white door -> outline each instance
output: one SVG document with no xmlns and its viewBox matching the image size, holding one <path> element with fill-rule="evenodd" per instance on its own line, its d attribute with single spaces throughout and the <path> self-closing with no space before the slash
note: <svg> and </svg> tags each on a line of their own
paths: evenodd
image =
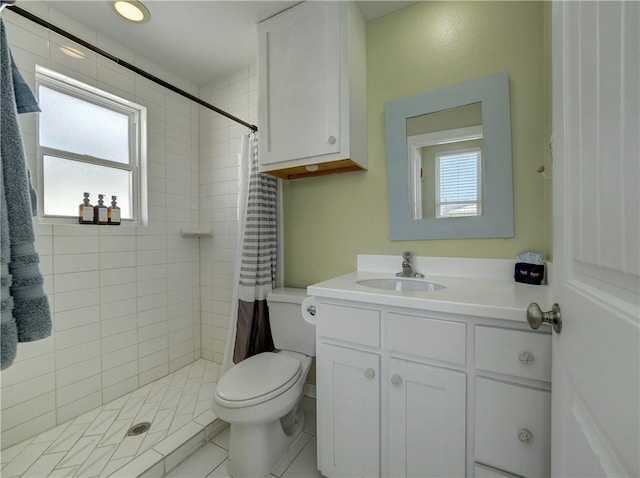
<svg viewBox="0 0 640 478">
<path fill-rule="evenodd" d="M 639 353 L 640 195 L 640 2 L 598 2 L 556 2 L 553 8 L 553 125 L 554 260 L 553 299 L 561 305 L 564 324 L 562 332 L 553 336 L 552 450 L 552 476 L 606 477 L 640 476 L 640 432 L 639 397 L 640 358 Z"/>
</svg>

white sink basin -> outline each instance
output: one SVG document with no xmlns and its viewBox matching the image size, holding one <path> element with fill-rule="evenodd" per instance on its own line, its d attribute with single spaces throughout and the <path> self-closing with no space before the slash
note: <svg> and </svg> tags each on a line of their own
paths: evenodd
<svg viewBox="0 0 640 478">
<path fill-rule="evenodd" d="M 417 279 L 393 278 L 376 278 L 372 279 L 365 279 L 356 281 L 357 284 L 378 289 L 400 291 L 437 291 L 445 288 L 445 286 L 438 284 Z"/>
</svg>

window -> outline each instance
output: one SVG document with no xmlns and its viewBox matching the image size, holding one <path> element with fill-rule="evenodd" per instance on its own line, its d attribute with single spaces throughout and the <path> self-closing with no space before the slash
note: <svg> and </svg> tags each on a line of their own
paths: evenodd
<svg viewBox="0 0 640 478">
<path fill-rule="evenodd" d="M 440 218 L 453 217 L 477 216 L 482 214 L 481 168 L 481 148 L 474 148 L 465 150 L 441 152 L 436 154 L 435 160 L 436 172 L 436 217 Z"/>
<path fill-rule="evenodd" d="M 109 206 L 112 196 L 116 196 L 123 220 L 146 222 L 146 108 L 93 87 L 38 66 L 36 72 L 36 80 L 41 111 L 39 115 L 40 209 L 46 217 L 77 217 L 79 205 L 82 201 L 84 192 L 90 192 L 91 204 L 97 204 L 99 194 L 104 194 L 105 205 Z"/>
</svg>

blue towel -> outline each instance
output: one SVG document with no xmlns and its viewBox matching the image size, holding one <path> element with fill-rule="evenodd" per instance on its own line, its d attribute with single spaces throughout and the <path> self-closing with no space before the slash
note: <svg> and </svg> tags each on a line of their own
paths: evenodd
<svg viewBox="0 0 640 478">
<path fill-rule="evenodd" d="M 36 100 L 14 65 L 8 43 L 4 24 L 0 18 L 0 156 L 2 163 L 0 178 L 1 205 L 0 226 L 0 252 L 1 291 L 0 312 L 0 348 L 1 370 L 9 367 L 14 361 L 17 350 L 17 343 L 38 340 L 51 335 L 51 316 L 48 302 L 43 286 L 43 277 L 39 269 L 39 257 L 34 244 L 32 193 L 17 113 L 39 111 Z"/>
</svg>

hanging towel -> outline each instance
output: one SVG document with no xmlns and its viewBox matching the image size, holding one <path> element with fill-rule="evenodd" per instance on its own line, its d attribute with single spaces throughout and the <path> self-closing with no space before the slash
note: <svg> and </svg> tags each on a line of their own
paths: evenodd
<svg viewBox="0 0 640 478">
<path fill-rule="evenodd" d="M 0 251 L 1 292 L 0 313 L 0 348 L 1 370 L 9 367 L 15 359 L 18 342 L 28 342 L 51 336 L 51 316 L 48 302 L 43 286 L 43 277 L 39 269 L 39 257 L 34 245 L 35 239 L 32 217 L 35 210 L 32 204 L 33 189 L 30 183 L 17 113 L 39 111 L 36 100 L 17 69 L 10 52 L 4 24 L 0 17 L 0 156 L 2 164 L 0 176 L 0 193 L 1 200 L 0 233 L 1 244 Z"/>
</svg>

